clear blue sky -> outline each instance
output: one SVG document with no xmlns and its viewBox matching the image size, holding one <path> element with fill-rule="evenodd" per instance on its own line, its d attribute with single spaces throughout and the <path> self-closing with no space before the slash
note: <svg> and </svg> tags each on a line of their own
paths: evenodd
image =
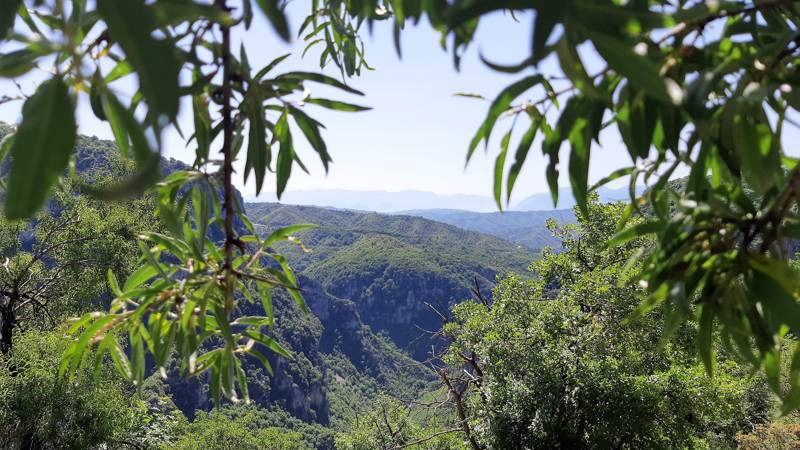
<svg viewBox="0 0 800 450">
<path fill-rule="evenodd" d="M 486 155 L 481 151 L 464 170 L 466 146 L 486 112 L 488 102 L 452 96 L 457 92 L 475 92 L 491 98 L 502 88 L 522 75 L 499 74 L 485 67 L 478 58 L 479 50 L 493 61 L 504 63 L 518 62 L 529 54 L 531 16 L 521 16 L 519 22 L 501 12 L 481 22 L 475 46 L 465 55 L 460 73 L 453 68 L 451 55 L 439 47 L 439 36 L 425 23 L 408 27 L 402 36 L 403 58 L 399 59 L 394 51 L 390 23 L 377 23 L 372 37 L 365 34 L 367 61 L 377 70 L 364 72 L 348 82 L 367 95 L 362 98 L 341 94 L 314 86 L 313 93 L 328 97 L 332 96 L 373 107 L 373 111 L 358 113 L 339 113 L 308 105 L 306 110 L 328 127 L 323 133 L 334 161 L 327 176 L 308 145 L 298 133 L 296 140 L 300 155 L 311 171 L 310 176 L 295 169 L 288 189 L 420 190 L 446 194 L 460 193 L 490 195 L 494 160 L 498 147 L 497 141 L 510 123 L 502 120 Z M 258 67 L 279 55 L 293 50 L 296 54 L 281 65 L 282 70 L 318 70 L 318 51 L 312 50 L 303 61 L 299 56 L 304 44 L 302 39 L 288 46 L 280 41 L 258 13 L 253 27 L 242 37 L 252 65 Z M 591 179 L 596 180 L 629 160 L 615 132 L 603 136 L 603 148 L 596 148 L 591 168 Z M 536 142 L 513 196 L 516 200 L 547 190 L 544 174 L 545 161 Z M 81 133 L 111 139 L 110 131 L 93 117 L 87 105 L 82 103 L 78 108 Z M 164 154 L 185 161 L 193 160 L 192 152 L 175 132 L 166 134 Z M 296 30 L 309 8 L 306 2 L 292 2 L 287 10 Z M 15 102 L 0 107 L 0 121 L 18 122 L 21 103 Z M 41 75 L 21 80 L 25 93 L 32 93 Z M 183 104 L 181 120 L 187 130 L 191 123 L 191 105 Z M 3 80 L 0 84 L 0 93 L 14 95 L 18 90 L 11 82 Z M 247 196 L 254 193 L 253 186 L 243 186 L 239 185 Z M 326 70 L 329 75 L 339 76 L 334 67 Z M 274 190 L 274 179 L 270 179 L 266 189 Z M 562 185 L 569 185 L 563 176 Z"/>
</svg>

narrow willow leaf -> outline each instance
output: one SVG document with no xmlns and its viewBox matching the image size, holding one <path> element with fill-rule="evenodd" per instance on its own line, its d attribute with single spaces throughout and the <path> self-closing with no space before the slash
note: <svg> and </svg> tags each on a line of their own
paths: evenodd
<svg viewBox="0 0 800 450">
<path fill-rule="evenodd" d="M 256 330 L 249 329 L 245 331 L 244 335 L 252 339 L 258 343 L 263 345 L 279 355 L 289 358 L 291 358 L 291 354 L 279 344 L 271 338 L 260 332 Z"/>
<path fill-rule="evenodd" d="M 307 115 L 303 111 L 291 106 L 289 110 L 298 126 L 301 130 L 308 141 L 320 157 L 326 172 L 328 171 L 329 165 L 332 160 L 327 150 L 327 146 L 321 135 L 319 127 L 324 127 L 318 122 Z"/>
<path fill-rule="evenodd" d="M 548 157 L 548 164 L 546 170 L 546 177 L 554 205 L 557 205 L 558 197 L 558 166 L 560 158 L 559 152 L 563 141 L 567 139 L 582 109 L 583 101 L 575 97 L 571 97 L 568 101 L 561 114 L 556 125 L 555 129 L 551 130 L 546 126 L 546 122 L 543 121 L 546 137 L 542 145 L 542 154 Z"/>
<path fill-rule="evenodd" d="M 362 92 L 351 87 L 334 78 L 322 74 L 311 72 L 294 71 L 279 75 L 276 79 L 276 81 L 289 80 L 297 80 L 301 81 L 305 80 L 312 81 L 324 84 L 358 95 L 364 95 Z"/>
<path fill-rule="evenodd" d="M 147 101 L 148 106 L 156 117 L 162 114 L 167 116 L 172 122 L 177 118 L 179 93 L 178 75 L 180 67 L 172 44 L 168 41 L 155 39 L 150 32 L 156 28 L 156 17 L 145 5 L 143 0 L 98 0 L 97 7 L 108 25 L 110 35 L 125 51 L 126 59 L 134 69 L 139 78 L 141 91 Z"/>
<path fill-rule="evenodd" d="M 661 222 L 644 222 L 625 229 L 619 232 L 611 239 L 610 239 L 606 245 L 607 249 L 616 246 L 622 245 L 632 240 L 649 234 L 661 232 L 665 225 Z"/>
<path fill-rule="evenodd" d="M 500 115 L 509 109 L 513 101 L 522 94 L 534 86 L 543 82 L 544 78 L 542 75 L 533 75 L 524 78 L 508 86 L 500 92 L 490 106 L 486 118 L 471 141 L 468 150 L 466 159 L 468 163 L 478 145 L 481 141 L 485 141 L 487 147 L 492 130 Z"/>
<path fill-rule="evenodd" d="M 157 270 L 154 266 L 148 264 L 140 267 L 128 277 L 123 287 L 123 291 L 129 291 L 140 286 L 144 283 L 159 274 Z"/>
<path fill-rule="evenodd" d="M 195 138 L 197 145 L 196 157 L 198 165 L 204 163 L 209 157 L 211 138 L 211 122 L 208 104 L 208 98 L 203 95 L 197 95 L 192 97 L 193 115 L 195 130 Z"/>
<path fill-rule="evenodd" d="M 36 51 L 30 48 L 26 48 L 6 53 L 0 54 L 0 77 L 13 78 L 18 77 L 25 74 L 34 68 L 37 58 L 44 55 L 42 52 Z"/>
<path fill-rule="evenodd" d="M 13 220 L 31 216 L 43 205 L 51 189 L 65 169 L 74 150 L 76 135 L 76 124 L 74 114 L 74 106 L 66 85 L 60 77 L 55 77 L 43 83 L 25 103 L 22 110 L 22 123 L 16 133 L 10 151 L 12 159 L 9 172 L 8 189 L 5 201 L 5 215 Z"/>
<path fill-rule="evenodd" d="M 743 174 L 751 187 L 759 194 L 763 194 L 779 182 L 782 172 L 780 161 L 780 154 L 773 140 L 773 132 L 761 108 L 740 105 L 730 119 L 734 122 L 729 126 L 733 133 L 733 146 L 740 161 Z"/>
<path fill-rule="evenodd" d="M 285 227 L 280 228 L 272 232 L 264 241 L 264 248 L 268 247 L 274 243 L 281 240 L 285 240 L 289 237 L 297 233 L 314 228 L 318 225 L 310 224 L 296 224 Z"/>
<path fill-rule="evenodd" d="M 17 12 L 22 4 L 22 0 L 3 0 L 0 4 L 0 40 L 5 39 L 6 37 L 13 28 Z"/>
<path fill-rule="evenodd" d="M 247 105 L 248 129 L 248 144 L 244 175 L 245 181 L 247 180 L 251 171 L 253 171 L 256 179 L 256 194 L 258 195 L 261 191 L 267 170 L 271 164 L 271 150 L 270 146 L 267 142 L 266 129 L 266 124 L 260 98 L 252 94 Z"/>
<path fill-rule="evenodd" d="M 563 14 L 564 4 L 557 2 L 545 2 L 537 9 L 534 24 L 531 49 L 533 58 L 532 64 L 537 64 L 548 54 L 546 44 L 559 20 Z"/>
<path fill-rule="evenodd" d="M 291 40 L 291 31 L 290 33 L 288 22 L 282 7 L 280 5 L 280 0 L 255 0 L 272 25 L 275 30 L 281 38 L 287 42 Z"/>
<path fill-rule="evenodd" d="M 569 37 L 566 33 L 558 42 L 555 46 L 560 66 L 567 78 L 581 91 L 589 96 L 598 97 L 602 97 L 605 93 L 600 93 L 587 73 L 574 45 L 570 41 Z"/>
<path fill-rule="evenodd" d="M 699 355 L 704 365 L 709 376 L 713 376 L 713 355 L 712 351 L 714 315 L 708 305 L 703 305 L 701 309 L 697 338 L 696 342 Z"/>
<path fill-rule="evenodd" d="M 498 207 L 498 209 L 502 211 L 502 183 L 506 157 L 513 128 L 513 126 L 504 136 L 501 141 L 501 150 L 496 159 L 494 169 L 494 179 L 493 186 L 494 198 Z"/>
<path fill-rule="evenodd" d="M 108 121 L 117 146 L 123 158 L 127 159 L 130 151 L 130 142 L 126 125 L 127 121 L 123 117 L 125 113 L 124 108 L 114 96 L 110 94 L 100 96 L 101 110 Z"/>
<path fill-rule="evenodd" d="M 260 70 L 256 74 L 253 79 L 257 82 L 259 81 L 268 73 L 279 64 L 291 55 L 291 52 L 283 55 L 276 58 Z"/>
<path fill-rule="evenodd" d="M 579 118 L 570 132 L 569 139 L 571 146 L 569 165 L 569 177 L 572 189 L 572 193 L 581 212 L 587 220 L 590 220 L 587 202 L 588 180 L 588 175 L 591 144 L 591 138 L 587 126 L 587 122 L 585 118 Z"/>
<path fill-rule="evenodd" d="M 287 119 L 287 110 L 284 110 L 275 126 L 275 135 L 280 144 L 277 162 L 276 172 L 277 184 L 277 197 L 280 198 L 286 187 L 291 173 L 292 165 L 294 161 L 294 152 L 291 135 Z"/>
<path fill-rule="evenodd" d="M 540 127 L 541 117 L 532 118 L 532 121 L 528 129 L 521 138 L 514 156 L 514 161 L 508 172 L 506 191 L 506 201 L 508 202 L 519 174 L 526 159 L 529 151 Z"/>
<path fill-rule="evenodd" d="M 592 31 L 587 31 L 596 49 L 613 70 L 627 78 L 633 86 L 643 91 L 649 96 L 666 103 L 679 104 L 682 100 L 682 94 L 679 87 L 671 80 L 665 78 L 660 75 L 657 65 L 644 56 L 637 54 L 631 46 L 619 40 L 615 37 Z"/>
<path fill-rule="evenodd" d="M 160 0 L 157 2 L 149 5 L 154 14 L 161 26 L 175 26 L 188 21 L 195 21 L 201 19 L 208 19 L 213 22 L 223 24 L 228 26 L 233 25 L 235 21 L 228 12 L 221 9 L 213 5 L 199 4 L 193 1 L 179 0 Z"/>
<path fill-rule="evenodd" d="M 361 106 L 333 100 L 316 98 L 310 98 L 305 100 L 304 102 L 318 105 L 329 109 L 346 112 L 357 112 L 366 111 L 373 108 Z"/>
</svg>

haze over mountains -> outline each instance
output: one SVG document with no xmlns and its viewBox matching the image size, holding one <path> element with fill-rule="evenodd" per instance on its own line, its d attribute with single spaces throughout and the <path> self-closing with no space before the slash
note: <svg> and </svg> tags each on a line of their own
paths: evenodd
<svg viewBox="0 0 800 450">
<path fill-rule="evenodd" d="M 448 195 L 413 190 L 391 191 L 328 189 L 287 191 L 279 202 L 284 204 L 314 206 L 388 213 L 413 210 L 444 209 L 477 212 L 498 212 L 495 200 L 488 196 L 462 194 Z M 549 192 L 533 194 L 512 205 L 510 211 L 548 211 L 571 208 L 576 204 L 569 188 L 560 188 L 557 208 L 553 206 L 552 198 Z M 625 200 L 628 195 L 628 188 L 626 186 L 615 189 L 603 187 L 597 191 L 602 202 Z M 264 193 L 257 198 L 245 195 L 245 200 L 249 202 L 278 202 L 274 193 Z M 641 192 L 641 186 L 636 192 Z"/>
</svg>

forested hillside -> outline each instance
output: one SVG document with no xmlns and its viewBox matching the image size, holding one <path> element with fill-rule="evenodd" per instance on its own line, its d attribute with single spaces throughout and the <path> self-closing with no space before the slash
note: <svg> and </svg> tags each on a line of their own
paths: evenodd
<svg viewBox="0 0 800 450">
<path fill-rule="evenodd" d="M 523 273 L 535 254 L 503 240 L 421 218 L 335 210 L 312 207 L 262 203 L 247 205 L 248 212 L 259 230 L 265 235 L 278 228 L 297 223 L 314 223 L 317 228 L 297 234 L 311 251 L 307 252 L 288 246 L 281 249 L 299 271 L 322 285 L 330 295 L 353 301 L 363 320 L 375 330 L 386 331 L 392 340 L 422 360 L 430 350 L 430 342 L 425 333 L 440 326 L 440 319 L 426 303 L 441 311 L 446 311 L 453 304 L 470 297 L 476 281 L 482 289 L 491 290 L 498 276 L 512 272 Z"/>
<path fill-rule="evenodd" d="M 424 209 L 404 211 L 397 214 L 423 217 L 428 219 L 453 225 L 465 229 L 488 234 L 519 244 L 535 251 L 540 250 L 548 246 L 556 248 L 560 247 L 561 243 L 547 228 L 546 223 L 549 218 L 562 223 L 575 223 L 575 218 L 572 209 L 564 209 L 544 211 L 511 211 L 483 213 L 459 210 L 443 209 Z"/>
<path fill-rule="evenodd" d="M 303 312 L 286 293 L 275 293 L 273 300 L 277 321 L 274 331 L 278 342 L 291 353 L 291 358 L 269 353 L 272 375 L 256 359 L 246 361 L 246 371 L 251 376 L 250 395 L 255 407 L 246 416 L 265 427 L 299 433 L 295 444 L 332 449 L 334 430 L 346 428 L 355 414 L 383 393 L 410 399 L 437 388 L 436 377 L 413 360 L 404 349 L 414 351 L 418 359 L 424 358 L 431 344 L 431 336 L 422 331 L 440 326 L 435 313 L 424 305 L 426 301 L 443 311 L 469 296 L 475 277 L 483 289 L 490 290 L 497 276 L 513 271 L 524 272 L 533 255 L 505 241 L 420 218 L 358 213 L 271 204 L 247 204 L 259 230 L 266 233 L 278 227 L 305 222 L 319 224 L 314 230 L 300 234 L 310 253 L 284 248 L 296 269 L 309 313 Z M 102 212 L 96 202 L 78 192 L 83 183 L 105 183 L 126 176 L 131 169 L 112 143 L 92 137 L 80 136 L 75 161 L 86 176 L 73 182 L 73 191 L 65 191 L 43 216 L 55 219 L 71 214 L 75 208 L 102 231 L 105 256 L 84 264 L 80 273 L 94 275 L 94 290 L 76 291 L 71 279 L 61 296 L 73 299 L 58 309 L 51 309 L 55 322 L 42 322 L 38 329 L 48 333 L 57 330 L 57 322 L 107 304 L 109 294 L 104 272 L 110 267 L 122 279 L 139 258 L 133 237 L 140 231 L 163 226 L 148 212 L 155 199 L 147 197 L 117 203 L 112 214 Z M 214 407 L 205 379 L 183 378 L 176 360 L 167 367 L 166 380 L 154 375 L 145 383 L 143 395 L 117 401 L 133 401 L 149 417 L 148 436 L 142 444 L 166 445 L 179 437 L 173 417 L 228 420 L 224 414 L 202 415 Z M 19 339 L 20 355 L 26 355 L 42 344 L 32 335 Z M 42 225 L 31 224 L 22 248 L 32 252 Z M 99 242 L 90 229 L 76 228 L 80 241 Z M 235 315 L 250 316 L 257 305 L 244 301 Z M 165 174 L 185 166 L 180 161 L 162 161 Z M 9 404 L 1 413 L 11 421 L 19 411 Z M 4 230 L 12 240 L 17 229 L 6 224 Z M 16 247 L 7 245 L 3 252 L 12 257 Z M 47 358 L 58 357 L 58 352 L 48 348 Z M 47 439 L 61 439 L 45 432 L 40 438 Z M 0 132 L 3 136 L 11 130 L 3 124 Z M 60 420 L 51 416 L 48 423 L 55 426 Z"/>
</svg>

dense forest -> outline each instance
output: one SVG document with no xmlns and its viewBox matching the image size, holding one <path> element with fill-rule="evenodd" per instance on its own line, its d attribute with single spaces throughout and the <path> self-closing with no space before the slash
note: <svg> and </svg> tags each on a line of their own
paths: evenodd
<svg viewBox="0 0 800 450">
<path fill-rule="evenodd" d="M 632 320 L 646 294 L 633 276 L 628 256 L 651 245 L 644 237 L 612 249 L 605 248 L 624 206 L 593 202 L 589 219 L 574 211 L 577 222 L 549 220 L 540 231 L 560 243 L 535 253 L 497 238 L 422 218 L 265 203 L 245 204 L 256 229 L 263 236 L 290 224 L 312 222 L 319 226 L 297 234 L 305 247 L 284 245 L 283 252 L 295 269 L 310 312 L 304 312 L 285 293 L 275 293 L 275 338 L 290 354 L 269 356 L 269 372 L 255 359 L 245 361 L 252 403 L 225 403 L 215 408 L 206 378 L 182 378 L 175 359 L 136 386 L 123 379 L 109 366 L 120 362 L 100 354 L 68 384 L 57 375 L 72 317 L 107 306 L 112 294 L 105 274 L 109 268 L 121 279 L 134 272 L 139 257 L 135 236 L 143 230 L 165 227 L 152 213 L 154 198 L 146 196 L 114 203 L 98 202 L 79 192 L 80 179 L 64 185 L 34 221 L 2 223 L 4 322 L 13 324 L 0 378 L 4 447 L 18 448 L 162 448 L 467 449 L 472 443 L 491 448 L 644 448 L 687 447 L 731 448 L 772 439 L 789 446 L 797 441 L 793 415 L 773 423 L 779 404 L 763 380 L 722 350 L 712 379 L 694 353 L 693 325 L 680 326 L 667 341 L 662 335 L 663 315 L 654 311 Z M 111 142 L 80 136 L 75 160 L 84 175 L 102 184 L 131 171 Z M 250 316 L 257 297 L 241 303 L 234 316 Z M 163 162 L 166 172 L 182 166 L 175 160 Z M 469 423 L 468 434 L 459 424 Z"/>
<path fill-rule="evenodd" d="M 300 8 L 286 0 L 1 0 L 0 16 L 0 106 L 9 108 L 16 123 L 0 126 L 0 447 L 12 449 L 206 449 L 471 450 L 695 448 L 800 449 L 800 161 L 790 145 L 800 126 L 800 2 L 793 0 L 490 0 L 315 0 Z M 387 214 L 275 203 L 245 203 L 236 185 L 283 198 L 294 170 L 308 172 L 310 154 L 327 174 L 337 150 L 325 140 L 324 113 L 367 113 L 358 77 L 372 68 L 364 38 L 381 26 L 400 58 L 409 28 L 430 27 L 458 71 L 473 57 L 500 80 L 493 98 L 466 91 L 454 94 L 489 106 L 465 147 L 468 165 L 481 147 L 491 159 L 490 189 L 497 213 L 415 209 Z M 523 60 L 499 63 L 481 47 L 483 23 L 522 27 L 530 39 L 502 44 L 523 51 Z M 319 71 L 298 70 L 267 41 L 256 53 L 245 36 L 263 28 L 271 39 L 303 45 L 291 51 L 319 62 Z M 533 172 L 549 191 L 511 205 L 516 186 Z M 185 161 L 164 158 L 170 138 L 185 146 Z M 80 134 L 98 125 L 113 142 Z M 540 146 L 539 171 L 526 163 Z M 413 135 L 415 124 L 399 121 L 393 125 Z M 560 203 L 573 209 L 541 212 Z"/>
</svg>

